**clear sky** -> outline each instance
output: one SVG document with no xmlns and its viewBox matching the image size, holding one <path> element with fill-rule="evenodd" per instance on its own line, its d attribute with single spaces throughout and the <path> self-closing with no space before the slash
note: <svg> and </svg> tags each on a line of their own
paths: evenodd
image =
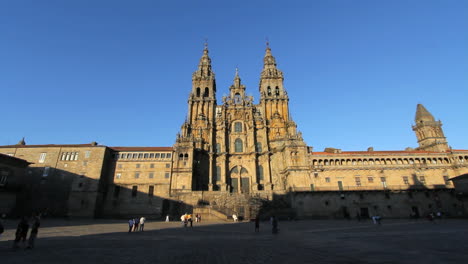
<svg viewBox="0 0 468 264">
<path fill-rule="evenodd" d="M 28 144 L 80 144 L 94 141 L 109 146 L 172 146 L 187 113 L 187 101 L 191 86 L 191 77 L 202 54 L 204 39 L 208 39 L 210 55 L 216 76 L 218 104 L 231 85 L 237 66 L 248 93 L 259 99 L 258 87 L 267 36 L 278 65 L 285 75 L 285 86 L 290 98 L 290 111 L 307 144 L 317 151 L 332 147 L 348 150 L 365 150 L 372 145 L 375 150 L 401 150 L 407 147 L 417 147 L 416 137 L 412 129 L 417 104 L 421 103 L 444 124 L 443 129 L 450 145 L 455 149 L 468 149 L 468 1 L 395 0 L 251 1 L 124 1 L 110 0 L 42 1 L 0 0 L 0 95 L 3 111 L 0 129 L 0 145 L 16 144 L 24 135 Z"/>
</svg>

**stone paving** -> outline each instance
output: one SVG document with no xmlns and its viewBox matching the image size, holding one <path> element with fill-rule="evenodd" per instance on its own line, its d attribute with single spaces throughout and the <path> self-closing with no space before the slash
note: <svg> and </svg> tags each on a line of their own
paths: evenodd
<svg viewBox="0 0 468 264">
<path fill-rule="evenodd" d="M 67 221 L 45 219 L 42 223 L 35 249 L 29 250 L 21 249 L 14 251 L 12 245 L 16 222 L 6 221 L 6 232 L 0 238 L 0 264 L 19 263 L 136 263 L 140 264 L 149 263 L 266 263 L 270 264 L 309 263 L 468 263 L 468 220 L 443 220 L 435 224 L 424 220 L 415 221 L 405 220 L 384 220 L 381 226 L 374 225 L 369 221 L 323 220 L 293 221 L 279 221 L 280 233 L 273 236 L 268 222 L 261 222 L 260 233 L 254 233 L 253 223 L 238 223 L 210 222 L 194 223 L 194 228 L 183 228 L 179 222 L 163 222 L 149 221 L 145 226 L 145 232 L 127 233 L 128 228 L 125 221 L 109 220 L 75 220 Z"/>
</svg>

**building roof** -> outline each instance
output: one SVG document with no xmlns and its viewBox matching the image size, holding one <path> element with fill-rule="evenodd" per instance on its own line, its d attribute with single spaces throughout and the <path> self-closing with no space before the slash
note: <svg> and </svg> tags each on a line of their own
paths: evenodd
<svg viewBox="0 0 468 264">
<path fill-rule="evenodd" d="M 108 147 L 111 149 L 115 151 L 173 151 L 173 148 L 171 147 Z"/>
<path fill-rule="evenodd" d="M 315 155 L 326 155 L 330 156 L 343 155 L 392 155 L 392 154 L 396 155 L 417 154 L 446 154 L 451 152 L 436 152 L 432 151 L 414 150 L 407 151 L 401 150 L 403 151 L 343 151 L 338 153 L 322 152 L 313 152 L 310 154 Z M 468 150 L 452 150 L 453 153 L 453 151 L 460 152 L 468 152 Z"/>
<path fill-rule="evenodd" d="M 6 145 L 0 146 L 0 148 L 33 148 L 52 147 L 106 147 L 102 145 L 97 145 L 97 143 L 89 143 L 87 144 L 54 144 L 34 145 Z"/>
<path fill-rule="evenodd" d="M 26 160 L 11 156 L 3 154 L 0 153 L 0 163 L 4 163 L 12 165 L 18 165 L 21 167 L 26 167 L 30 164 L 34 164 L 33 163 L 26 161 Z"/>
</svg>

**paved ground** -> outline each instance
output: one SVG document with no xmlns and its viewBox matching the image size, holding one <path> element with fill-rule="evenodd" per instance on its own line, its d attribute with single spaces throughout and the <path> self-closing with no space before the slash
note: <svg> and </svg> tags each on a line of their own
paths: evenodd
<svg viewBox="0 0 468 264">
<path fill-rule="evenodd" d="M 11 248 L 16 222 L 6 222 L 7 230 L 0 238 L 0 264 L 17 263 L 136 263 L 140 264 L 149 263 L 230 263 L 234 264 L 249 263 L 287 264 L 292 263 L 462 263 L 468 263 L 468 220 L 445 220 L 436 224 L 425 221 L 393 220 L 384 221 L 381 226 L 375 226 L 369 221 L 363 222 L 340 220 L 319 220 L 284 222 L 279 223 L 280 233 L 275 235 L 271 234 L 269 223 L 261 222 L 261 233 L 253 233 L 253 223 L 222 223 L 206 222 L 184 230 L 178 222 L 147 222 L 145 232 L 127 233 L 127 225 L 121 221 L 109 220 L 64 221 L 47 219 L 43 221 L 35 249 L 31 250 L 20 249 L 14 252 Z"/>
</svg>

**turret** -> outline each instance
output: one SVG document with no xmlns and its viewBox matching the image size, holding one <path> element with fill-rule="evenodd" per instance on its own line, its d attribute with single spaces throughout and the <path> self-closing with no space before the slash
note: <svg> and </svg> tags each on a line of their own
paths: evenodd
<svg viewBox="0 0 468 264">
<path fill-rule="evenodd" d="M 442 129 L 442 125 L 441 121 L 436 121 L 432 114 L 421 104 L 418 104 L 417 107 L 415 119 L 415 124 L 412 128 L 415 132 L 417 137 L 419 146 L 418 149 L 420 150 L 433 151 L 444 152 L 449 150 L 449 146 L 445 137 Z"/>
</svg>

